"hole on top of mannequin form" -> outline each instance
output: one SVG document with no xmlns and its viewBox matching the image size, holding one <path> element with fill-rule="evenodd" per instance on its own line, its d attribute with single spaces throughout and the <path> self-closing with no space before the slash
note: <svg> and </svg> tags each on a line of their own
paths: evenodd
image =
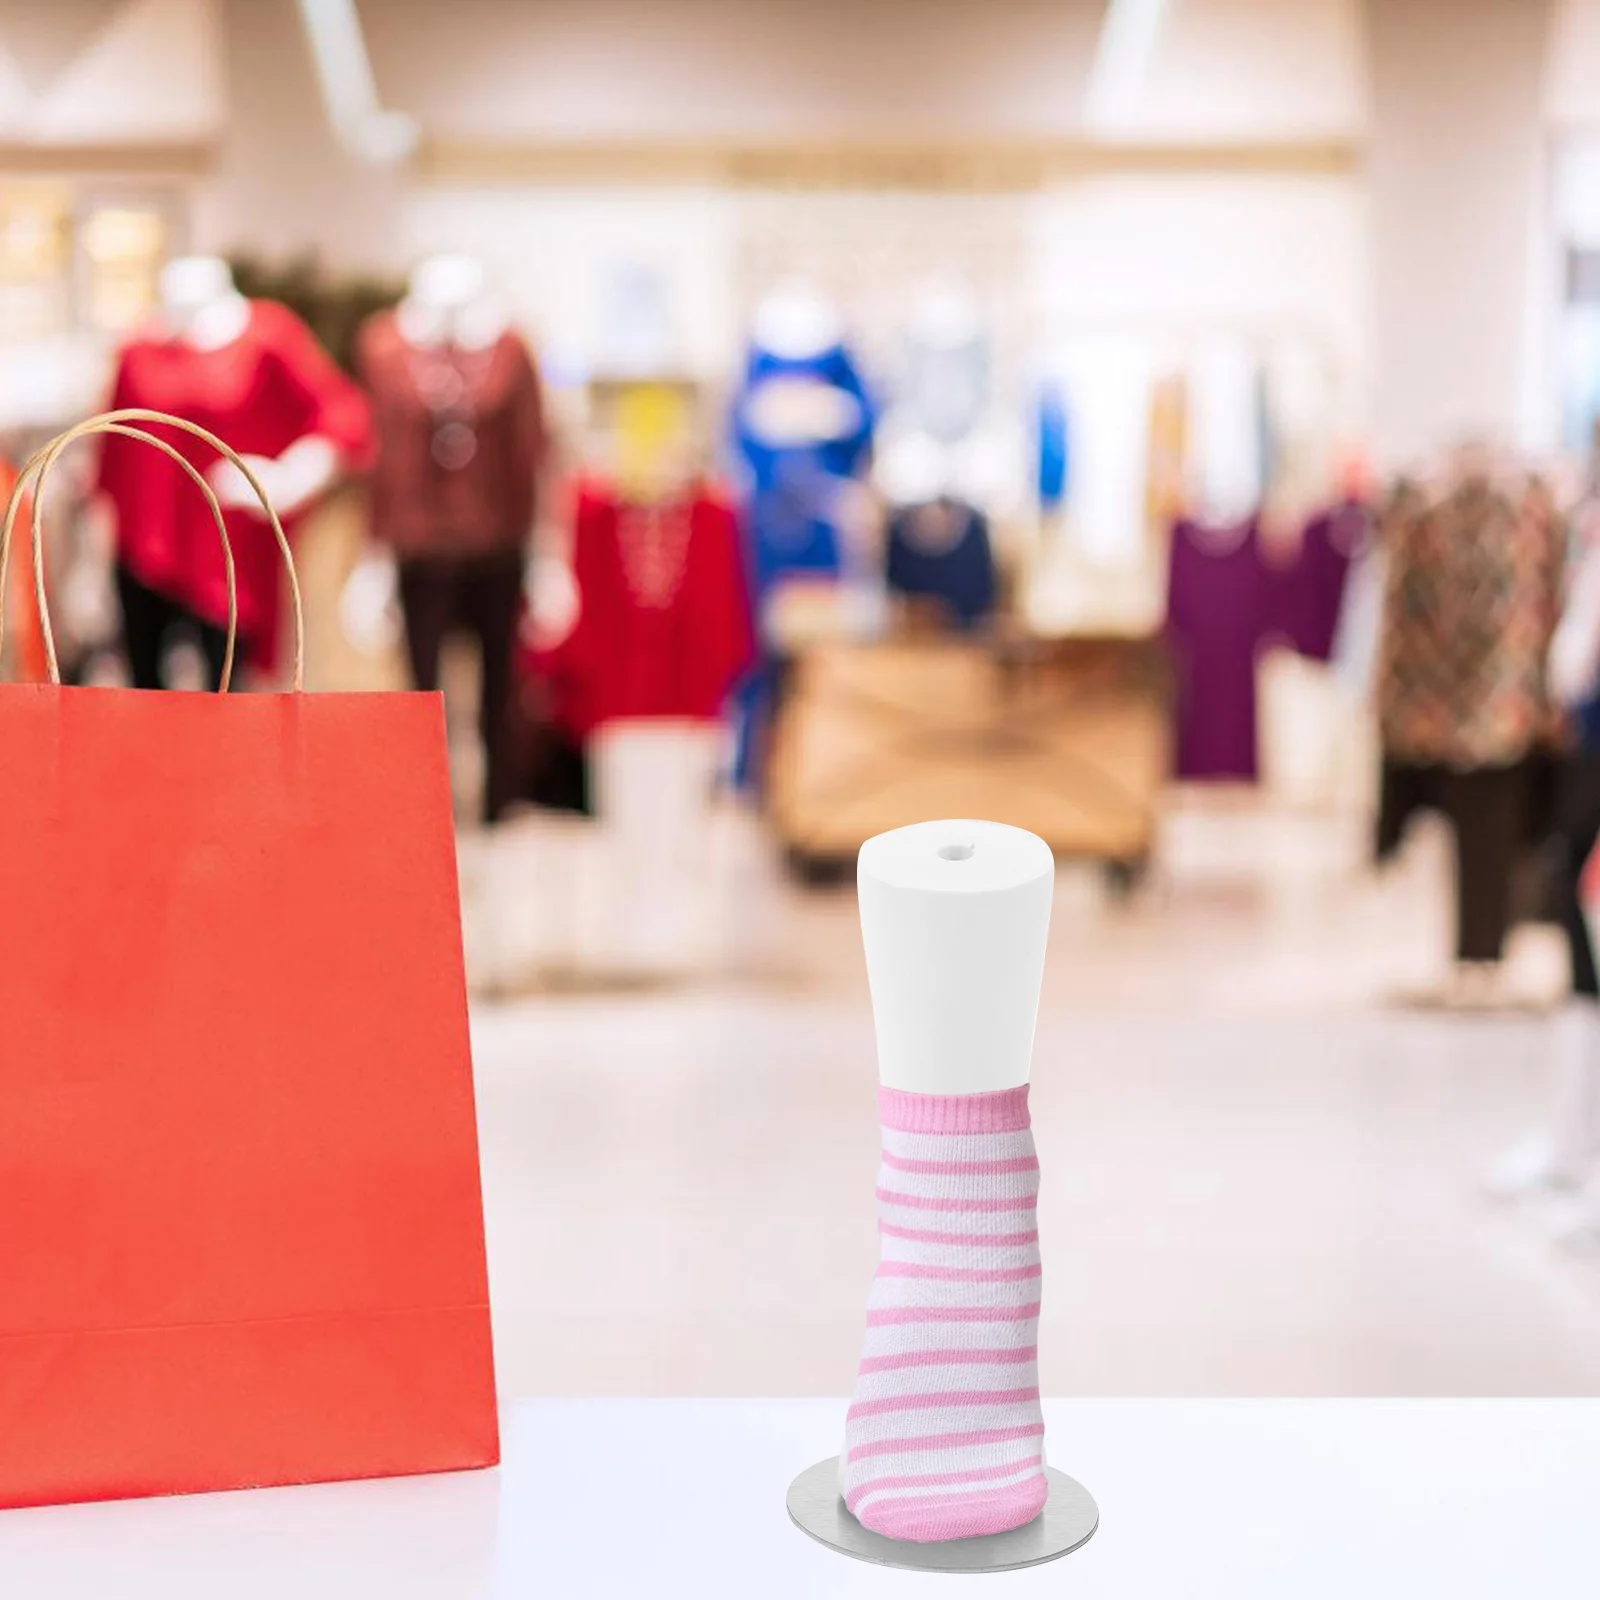
<svg viewBox="0 0 1600 1600">
<path fill-rule="evenodd" d="M 965 861 L 971 859 L 975 852 L 975 845 L 969 842 L 954 842 L 940 847 L 935 853 L 940 859 L 953 862 Z"/>
</svg>

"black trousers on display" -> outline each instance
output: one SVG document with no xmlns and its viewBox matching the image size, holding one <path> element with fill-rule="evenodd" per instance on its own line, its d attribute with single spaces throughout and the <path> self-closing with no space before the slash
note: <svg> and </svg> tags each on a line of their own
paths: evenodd
<svg viewBox="0 0 1600 1600">
<path fill-rule="evenodd" d="M 482 660 L 480 722 L 486 764 L 483 809 L 486 822 L 496 821 L 516 795 L 519 777 L 513 709 L 514 655 L 522 589 L 523 557 L 520 549 L 467 557 L 411 557 L 400 560 L 398 579 L 410 667 L 415 687 L 426 690 L 438 689 L 441 651 L 446 637 L 459 630 L 476 637 Z"/>
<path fill-rule="evenodd" d="M 520 796 L 543 809 L 586 815 L 593 815 L 587 757 L 584 750 L 558 729 L 548 725 L 530 727 L 526 735 L 526 752 L 523 763 L 525 774 Z"/>
<path fill-rule="evenodd" d="M 1518 866 L 1528 847 L 1534 799 L 1534 763 L 1526 762 L 1458 771 L 1440 765 L 1407 763 L 1387 758 L 1383 761 L 1376 851 L 1380 861 L 1395 853 L 1410 818 L 1423 809 L 1439 811 L 1452 823 L 1457 867 L 1457 959 L 1486 963 L 1500 959 L 1512 918 L 1513 886 Z"/>
<path fill-rule="evenodd" d="M 1554 889 L 1560 920 L 1567 936 L 1571 958 L 1573 992 L 1580 997 L 1600 1000 L 1600 978 L 1581 899 L 1581 881 L 1586 863 L 1600 836 L 1600 752 L 1580 752 L 1569 757 L 1562 765 L 1556 799 L 1555 822 L 1552 839 Z"/>
<path fill-rule="evenodd" d="M 175 638 L 187 635 L 198 645 L 207 664 L 210 687 L 219 687 L 226 650 L 226 630 L 200 619 L 179 603 L 141 583 L 125 566 L 117 565 L 115 578 L 123 625 L 123 640 L 133 687 L 141 689 L 165 689 L 165 656 Z"/>
</svg>

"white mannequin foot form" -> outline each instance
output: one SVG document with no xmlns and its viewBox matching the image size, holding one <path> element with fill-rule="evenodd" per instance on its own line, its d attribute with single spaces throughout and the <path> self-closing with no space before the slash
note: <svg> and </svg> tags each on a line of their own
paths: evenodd
<svg viewBox="0 0 1600 1600">
<path fill-rule="evenodd" d="M 885 1087 L 924 1094 L 972 1094 L 1016 1087 L 1028 1081 L 1054 885 L 1054 856 L 1041 839 L 1021 829 L 984 821 L 944 820 L 909 826 L 876 836 L 863 846 L 858 861 L 858 896 L 877 1040 L 880 1081 Z"/>
<path fill-rule="evenodd" d="M 858 860 L 858 892 L 878 1045 L 883 1146 L 878 1178 L 880 1261 L 869 1301 L 865 1339 L 841 1457 L 841 1495 L 862 1526 L 892 1539 L 928 1544 L 1006 1532 L 1037 1518 L 1048 1496 L 1036 1361 L 1042 1266 L 1035 1212 L 1039 1173 L 1028 1111 L 1028 1081 L 1053 889 L 1053 857 L 1042 841 L 1023 830 L 987 822 L 950 820 L 905 827 L 867 841 Z"/>
</svg>

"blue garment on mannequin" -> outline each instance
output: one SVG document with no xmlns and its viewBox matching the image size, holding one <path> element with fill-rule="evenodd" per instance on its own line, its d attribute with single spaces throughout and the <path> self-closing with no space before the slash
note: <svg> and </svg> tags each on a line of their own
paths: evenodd
<svg viewBox="0 0 1600 1600">
<path fill-rule="evenodd" d="M 734 421 L 737 447 L 753 474 L 758 487 L 770 487 L 778 480 L 781 463 L 799 453 L 808 455 L 822 472 L 835 477 L 851 477 L 859 470 L 872 437 L 874 411 L 864 381 L 846 347 L 840 344 L 802 357 L 784 356 L 753 345 L 748 353 L 744 378 L 735 403 Z M 847 395 L 857 404 L 854 425 L 834 436 L 811 440 L 789 440 L 767 438 L 755 427 L 750 408 L 761 388 L 777 379 L 804 382 Z"/>
<path fill-rule="evenodd" d="M 840 558 L 837 525 L 838 492 L 841 481 L 855 478 L 865 463 L 875 419 L 863 379 L 845 347 L 836 345 L 806 357 L 787 357 L 753 346 L 747 358 L 745 377 L 734 406 L 734 441 L 749 474 L 748 528 L 752 546 L 752 570 L 758 598 L 774 579 L 790 571 L 837 572 Z M 834 392 L 854 414 L 838 433 L 821 437 L 774 438 L 757 428 L 754 412 L 763 390 L 776 382 Z"/>
<path fill-rule="evenodd" d="M 733 409 L 733 442 L 748 474 L 744 521 L 758 634 L 766 597 L 777 582 L 790 574 L 836 575 L 841 566 L 839 519 L 842 487 L 864 469 L 870 450 L 876 415 L 864 381 L 847 349 L 840 343 L 804 357 L 789 357 L 752 345 Z M 758 427 L 756 412 L 764 390 L 779 383 L 798 392 L 813 388 L 820 403 L 836 402 L 842 426 L 835 432 L 784 439 Z M 739 694 L 740 734 L 735 777 L 742 784 L 750 782 L 755 749 L 769 715 L 776 674 L 772 659 L 762 658 Z"/>
</svg>

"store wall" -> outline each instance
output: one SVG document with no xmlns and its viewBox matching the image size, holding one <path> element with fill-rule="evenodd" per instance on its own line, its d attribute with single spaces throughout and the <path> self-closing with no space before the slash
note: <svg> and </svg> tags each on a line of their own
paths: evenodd
<svg viewBox="0 0 1600 1600">
<path fill-rule="evenodd" d="M 1600 0 L 1555 0 L 1547 50 L 1546 115 L 1551 127 L 1563 130 L 1594 130 L 1600 127 Z"/>
<path fill-rule="evenodd" d="M 616 298 L 642 275 L 650 278 L 665 302 L 669 327 L 669 365 L 687 377 L 710 378 L 725 372 L 736 355 L 737 312 L 734 303 L 738 238 L 738 197 L 717 187 L 674 185 L 667 188 L 428 185 L 408 195 L 402 209 L 402 254 L 408 259 L 439 250 L 465 250 L 481 259 L 517 321 L 535 335 L 543 350 L 548 377 L 559 386 L 580 383 L 595 367 L 603 367 Z"/>
<path fill-rule="evenodd" d="M 1545 211 L 1544 74 L 1551 6 L 1537 0 L 1368 0 L 1372 113 L 1367 146 L 1372 239 L 1375 437 L 1381 460 L 1403 464 L 1466 436 L 1538 446 L 1551 438 L 1543 323 L 1549 240 Z"/>
<path fill-rule="evenodd" d="M 553 378 L 576 383 L 606 360 L 606 338 L 620 294 L 646 278 L 656 285 L 669 319 L 674 367 L 710 383 L 727 379 L 739 360 L 748 316 L 765 289 L 795 273 L 821 286 L 841 305 L 868 370 L 882 374 L 894 360 L 908 307 L 929 280 L 960 281 L 982 304 L 993 337 L 1000 385 L 1014 396 L 1068 344 L 1112 341 L 1120 359 L 1165 368 L 1217 340 L 1240 341 L 1259 351 L 1286 337 L 1308 342 L 1326 365 L 1338 431 L 1358 432 L 1368 377 L 1366 209 L 1355 174 L 1237 173 L 1226 175 L 1140 173 L 1068 180 L 1037 192 L 895 189 L 795 190 L 678 185 L 663 188 L 431 185 L 409 196 L 404 205 L 406 252 L 465 247 L 485 260 L 520 320 L 539 335 Z"/>
</svg>

